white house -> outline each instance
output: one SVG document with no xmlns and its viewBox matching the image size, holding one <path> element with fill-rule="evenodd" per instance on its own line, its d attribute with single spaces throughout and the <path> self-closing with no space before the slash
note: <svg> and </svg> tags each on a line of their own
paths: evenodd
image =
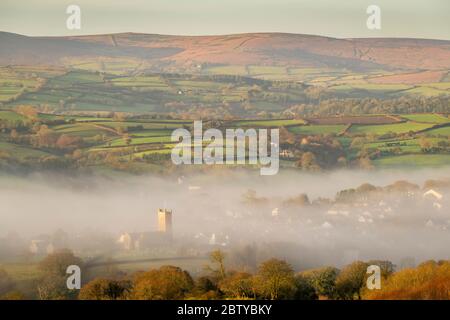
<svg viewBox="0 0 450 320">
<path fill-rule="evenodd" d="M 425 198 L 437 200 L 441 200 L 443 197 L 444 196 L 440 193 L 432 189 L 429 190 L 423 194 L 424 199 Z"/>
</svg>

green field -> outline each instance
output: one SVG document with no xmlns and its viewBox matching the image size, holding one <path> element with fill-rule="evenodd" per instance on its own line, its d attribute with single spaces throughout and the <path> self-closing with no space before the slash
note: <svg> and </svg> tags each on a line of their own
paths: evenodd
<svg viewBox="0 0 450 320">
<path fill-rule="evenodd" d="M 54 130 L 58 133 L 61 133 L 70 134 L 82 137 L 90 137 L 98 135 L 112 135 L 112 133 L 106 130 L 102 130 L 101 128 L 96 127 L 91 124 L 77 123 L 75 124 L 59 125 L 52 128 Z"/>
<path fill-rule="evenodd" d="M 440 96 L 441 95 L 449 94 L 448 90 L 424 86 L 420 86 L 404 91 L 409 94 L 410 94 L 423 96 L 428 97 Z"/>
<path fill-rule="evenodd" d="M 43 156 L 47 156 L 52 155 L 44 151 L 25 146 L 18 145 L 11 143 L 0 141 L 0 151 L 6 152 L 6 153 L 15 158 L 22 160 L 22 159 L 31 158 L 39 158 Z"/>
<path fill-rule="evenodd" d="M 410 155 L 404 155 L 388 157 L 384 157 L 373 161 L 374 165 L 379 168 L 402 168 L 433 167 L 450 166 L 450 155 L 446 154 L 429 154 L 431 155 L 423 154 L 412 154 Z"/>
<path fill-rule="evenodd" d="M 164 136 L 170 136 L 172 132 L 172 130 L 164 130 L 160 129 L 156 130 L 148 129 L 149 130 L 139 131 L 134 131 L 129 134 L 131 138 L 140 137 L 145 137 Z"/>
<path fill-rule="evenodd" d="M 419 153 L 421 149 L 419 144 L 419 140 L 417 139 L 408 139 L 406 140 L 397 140 L 391 141 L 375 142 L 364 144 L 364 147 L 369 148 L 376 148 L 380 150 L 381 151 L 386 151 L 390 150 L 394 148 L 399 148 L 402 152 L 409 153 Z M 400 145 L 396 145 L 397 142 Z M 394 145 L 389 145 L 391 143 Z"/>
<path fill-rule="evenodd" d="M 439 135 L 450 136 L 450 126 L 445 127 L 431 130 L 426 132 L 427 135 Z"/>
<path fill-rule="evenodd" d="M 303 125 L 299 126 L 296 126 L 288 128 L 290 132 L 297 134 L 313 135 L 328 134 L 338 134 L 342 132 L 343 132 L 346 127 L 346 125 Z"/>
<path fill-rule="evenodd" d="M 246 67 L 241 65 L 237 65 L 233 66 L 224 66 L 210 67 L 205 70 L 204 73 L 210 74 L 227 75 L 248 75 Z"/>
<path fill-rule="evenodd" d="M 334 90 L 363 90 L 379 92 L 392 92 L 401 90 L 405 90 L 411 88 L 412 86 L 400 84 L 377 84 L 366 83 L 362 84 L 355 84 L 339 85 L 331 87 Z"/>
<path fill-rule="evenodd" d="M 338 78 L 336 79 L 323 77 L 324 78 L 316 78 L 311 83 L 322 82 L 328 83 L 330 90 L 343 93 L 346 92 L 354 94 L 359 96 L 368 94 L 377 96 L 380 95 L 394 97 L 406 94 L 411 95 L 429 97 L 434 97 L 438 96 L 449 95 L 450 93 L 449 89 L 450 83 L 447 82 L 432 84 L 409 85 L 405 84 L 381 84 L 369 83 L 363 79 L 352 79 Z"/>
<path fill-rule="evenodd" d="M 1 111 L 0 109 L 0 120 L 13 121 L 18 121 L 26 119 L 25 117 L 12 111 Z"/>
<path fill-rule="evenodd" d="M 183 123 L 163 122 L 124 122 L 113 121 L 104 123 L 100 122 L 94 122 L 93 124 L 111 128 L 113 129 L 124 128 L 128 128 L 132 127 L 141 126 L 145 129 L 160 129 L 164 130 L 171 129 L 175 129 L 183 127 Z"/>
<path fill-rule="evenodd" d="M 305 121 L 300 119 L 296 120 L 292 119 L 293 120 L 281 119 L 279 120 L 247 120 L 235 121 L 230 124 L 233 126 L 238 127 L 242 126 L 243 127 L 251 127 L 249 126 L 258 127 L 274 127 L 289 126 L 303 124 L 305 123 Z"/>
<path fill-rule="evenodd" d="M 131 138 L 130 145 L 148 144 L 159 143 L 164 143 L 171 142 L 171 137 L 169 136 L 156 136 L 150 137 L 152 136 L 149 137 Z M 112 141 L 107 144 L 107 146 L 116 147 L 123 146 L 127 146 L 125 139 L 121 138 Z"/>
<path fill-rule="evenodd" d="M 443 123 L 450 122 L 450 119 L 441 115 L 435 114 L 412 114 L 408 115 L 401 115 L 401 117 L 412 121 L 426 123 L 433 123 L 438 124 Z"/>
<path fill-rule="evenodd" d="M 368 149 L 372 158 L 381 163 L 396 165 L 394 160 L 408 155 L 420 157 L 423 151 L 419 139 L 427 135 L 435 151 L 444 156 L 449 152 L 445 143 L 436 143 L 450 136 L 450 126 L 418 133 L 422 130 L 450 122 L 448 116 L 429 112 L 408 114 L 414 110 L 433 110 L 436 105 L 436 112 L 446 114 L 444 97 L 412 99 L 412 111 L 406 110 L 402 106 L 384 104 L 383 99 L 411 94 L 434 95 L 438 92 L 449 92 L 450 84 L 445 82 L 413 85 L 369 83 L 371 78 L 395 73 L 377 70 L 364 74 L 342 68 L 304 68 L 279 65 L 242 65 L 238 66 L 206 65 L 186 66 L 186 74 L 158 73 L 147 70 L 147 66 L 131 58 L 124 57 L 95 59 L 87 57 L 76 60 L 68 58 L 72 69 L 44 67 L 0 67 L 0 148 L 4 157 L 2 164 L 11 165 L 10 157 L 31 167 L 36 166 L 36 159 L 50 155 L 61 161 L 63 165 L 105 168 L 110 164 L 121 170 L 127 166 L 141 170 L 151 166 L 163 166 L 164 156 L 142 157 L 146 155 L 167 154 L 172 146 L 171 133 L 178 128 L 192 129 L 193 119 L 203 119 L 205 129 L 216 120 L 220 129 L 233 128 L 276 128 L 285 127 L 296 136 L 287 148 L 295 149 L 297 155 L 306 151 L 323 152 L 328 157 L 334 147 L 349 160 L 355 159 Z M 389 116 L 388 111 L 396 118 L 403 118 L 405 122 L 391 123 L 398 120 L 389 119 L 389 124 L 354 124 L 349 129 L 345 122 L 333 120 L 352 117 Z M 13 111 L 20 105 L 34 106 L 37 117 L 25 117 Z M 50 128 L 50 143 L 39 142 L 38 127 L 44 124 Z M 55 143 L 63 134 L 75 137 L 73 146 Z M 311 144 L 301 144 L 304 135 L 315 135 Z M 358 141 L 350 148 L 355 138 L 363 140 L 361 149 Z M 373 97 L 368 104 L 357 99 Z M 370 123 L 386 123 L 382 118 Z M 307 125 L 303 118 L 311 119 Z M 384 135 L 392 132 L 399 135 Z M 391 156 L 395 152 L 402 155 Z M 409 106 L 410 99 L 404 105 Z"/>
<path fill-rule="evenodd" d="M 364 144 L 364 147 L 369 148 L 375 148 L 381 151 L 388 151 L 394 148 L 401 150 L 402 153 L 408 153 L 412 154 L 421 152 L 420 138 L 412 138 L 414 139 L 409 139 L 387 140 L 379 142 L 372 142 Z M 429 138 L 426 140 L 435 145 L 440 141 L 444 141 L 447 139 L 433 138 Z"/>
<path fill-rule="evenodd" d="M 160 77 L 156 76 L 137 76 L 135 77 L 122 77 L 114 78 L 110 81 L 116 86 L 125 87 L 137 87 L 152 88 L 156 90 L 170 90 L 170 88 Z"/>
<path fill-rule="evenodd" d="M 411 122 L 404 123 L 393 124 L 375 125 L 354 125 L 350 128 L 349 132 L 353 134 L 362 134 L 360 133 L 369 134 L 376 134 L 380 135 L 385 134 L 390 132 L 397 133 L 406 133 L 411 131 L 414 132 L 422 130 L 428 128 L 432 126 L 432 124 L 417 123 Z"/>
<path fill-rule="evenodd" d="M 62 60 L 66 65 L 77 69 L 91 71 L 99 71 L 117 75 L 122 75 L 134 71 L 138 68 L 141 63 L 139 59 L 134 58 L 120 57 L 92 57 L 79 58 L 67 57 Z"/>
<path fill-rule="evenodd" d="M 27 67 L 27 68 L 15 66 L 16 67 L 6 67 L 0 66 L 0 102 L 7 102 L 11 99 L 20 95 L 28 91 L 34 91 L 43 81 L 42 76 L 54 76 L 60 74 L 50 67 L 47 71 L 38 67 Z"/>
</svg>

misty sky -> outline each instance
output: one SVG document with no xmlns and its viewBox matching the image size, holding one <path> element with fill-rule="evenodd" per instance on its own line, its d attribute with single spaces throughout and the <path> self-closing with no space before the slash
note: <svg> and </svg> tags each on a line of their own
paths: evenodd
<svg viewBox="0 0 450 320">
<path fill-rule="evenodd" d="M 68 35 L 125 32 L 133 32 L 188 35 L 223 34 L 253 32 L 284 32 L 323 35 L 338 37 L 400 37 L 445 39 L 450 40 L 450 0 L 347 0 L 343 1 L 327 0 L 149 0 L 0 0 L 0 30 L 29 35 Z M 66 7 L 70 4 L 80 5 L 82 12 L 82 29 L 74 31 L 66 29 Z M 382 12 L 382 30 L 369 30 L 366 26 L 366 7 L 372 4 L 380 5 Z"/>
</svg>

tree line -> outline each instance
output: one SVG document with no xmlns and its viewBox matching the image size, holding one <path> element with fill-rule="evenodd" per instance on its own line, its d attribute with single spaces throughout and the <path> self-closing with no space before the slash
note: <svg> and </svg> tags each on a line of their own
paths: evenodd
<svg viewBox="0 0 450 320">
<path fill-rule="evenodd" d="M 83 270 L 83 261 L 68 250 L 61 250 L 48 256 L 40 262 L 39 267 L 42 274 L 36 285 L 36 298 L 44 300 L 53 299 L 108 300 L 169 300 L 192 299 L 241 299 L 300 300 L 329 299 L 346 300 L 369 299 L 450 299 L 450 260 L 426 261 L 418 266 L 395 271 L 396 267 L 392 262 L 379 260 L 367 261 L 356 261 L 345 266 L 341 269 L 330 266 L 299 272 L 295 272 L 290 264 L 283 260 L 273 258 L 262 262 L 254 273 L 241 270 L 228 269 L 226 262 L 227 255 L 219 249 L 210 253 L 210 262 L 205 268 L 205 275 L 194 278 L 186 271 L 176 266 L 167 265 L 145 271 L 136 272 L 129 275 L 117 272 L 101 277 L 94 278 L 83 285 L 81 290 L 69 290 L 66 286 L 66 268 L 70 265 L 79 265 Z M 15 288 L 14 281 L 4 270 L 0 270 L 0 299 L 25 299 L 25 295 Z M 369 290 L 366 284 L 369 275 L 367 271 L 370 264 L 379 266 L 381 273 L 381 289 Z"/>
</svg>

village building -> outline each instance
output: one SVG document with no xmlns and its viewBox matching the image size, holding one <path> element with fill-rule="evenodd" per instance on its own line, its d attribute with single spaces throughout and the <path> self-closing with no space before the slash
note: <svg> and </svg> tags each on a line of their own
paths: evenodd
<svg viewBox="0 0 450 320">
<path fill-rule="evenodd" d="M 47 240 L 41 239 L 37 239 L 35 240 L 31 240 L 31 242 L 29 248 L 30 253 L 34 254 L 35 255 L 45 255 L 54 253 L 55 249 L 54 245 L 49 241 Z"/>
<path fill-rule="evenodd" d="M 429 189 L 428 191 L 423 194 L 423 197 L 427 199 L 434 200 L 441 200 L 443 199 L 443 195 L 440 193 L 432 189 Z"/>
<path fill-rule="evenodd" d="M 194 240 L 196 241 L 197 245 L 204 246 L 204 245 L 213 246 L 219 246 L 224 247 L 228 245 L 229 245 L 230 239 L 228 235 L 221 232 L 217 232 L 219 233 L 213 233 L 209 235 L 203 233 L 199 233 L 194 236 Z"/>
<path fill-rule="evenodd" d="M 293 152 L 292 151 L 287 149 L 283 149 L 280 153 L 280 158 L 291 159 L 295 157 Z"/>
<path fill-rule="evenodd" d="M 121 234 L 117 242 L 123 250 L 140 250 L 152 248 L 152 247 L 170 244 L 172 241 L 172 211 L 165 209 L 159 209 L 157 214 L 158 226 L 157 231 L 143 232 L 132 232 L 134 233 L 126 232 Z"/>
</svg>

